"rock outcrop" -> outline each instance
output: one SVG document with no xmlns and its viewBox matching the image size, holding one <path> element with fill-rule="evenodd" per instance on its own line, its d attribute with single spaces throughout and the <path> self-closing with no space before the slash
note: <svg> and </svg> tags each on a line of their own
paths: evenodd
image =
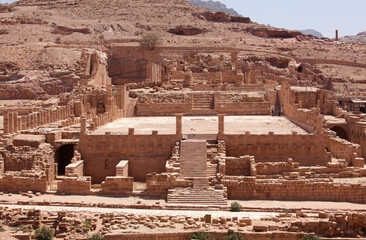
<svg viewBox="0 0 366 240">
<path fill-rule="evenodd" d="M 232 16 L 224 12 L 204 12 L 202 13 L 194 14 L 194 16 L 200 19 L 208 21 L 219 22 L 230 22 L 247 23 L 251 23 L 251 19 L 247 17 L 236 16 Z"/>
<path fill-rule="evenodd" d="M 86 34 L 91 34 L 91 30 L 88 28 L 73 28 L 62 26 L 55 26 L 53 29 L 52 33 L 55 34 L 66 35 L 70 35 L 75 32 Z"/>
<path fill-rule="evenodd" d="M 168 30 L 169 34 L 170 33 L 178 35 L 185 35 L 187 36 L 196 35 L 200 34 L 204 32 L 204 30 L 189 26 L 178 26 L 176 27 Z"/>
<path fill-rule="evenodd" d="M 248 28 L 245 30 L 255 36 L 265 38 L 294 38 L 300 35 L 304 35 L 301 32 L 297 31 L 291 31 L 283 29 L 278 29 L 260 28 Z"/>
</svg>

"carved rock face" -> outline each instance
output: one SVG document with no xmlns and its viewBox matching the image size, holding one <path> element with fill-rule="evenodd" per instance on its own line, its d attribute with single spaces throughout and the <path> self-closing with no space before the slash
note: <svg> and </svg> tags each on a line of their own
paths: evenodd
<svg viewBox="0 0 366 240">
<path fill-rule="evenodd" d="M 169 34 L 170 33 L 178 35 L 185 35 L 187 36 L 196 35 L 200 34 L 204 32 L 204 30 L 193 27 L 187 26 L 178 26 L 176 27 L 168 30 Z"/>
</svg>

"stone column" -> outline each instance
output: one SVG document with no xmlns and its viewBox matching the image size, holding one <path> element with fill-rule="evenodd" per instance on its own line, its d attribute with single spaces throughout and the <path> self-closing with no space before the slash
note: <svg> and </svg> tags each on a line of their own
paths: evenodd
<svg viewBox="0 0 366 240">
<path fill-rule="evenodd" d="M 225 114 L 218 114 L 218 134 L 224 134 L 224 120 Z"/>
<path fill-rule="evenodd" d="M 182 120 L 183 114 L 176 114 L 176 134 L 182 134 Z"/>
<path fill-rule="evenodd" d="M 126 87 L 124 84 L 123 87 L 122 85 L 119 89 L 120 99 L 120 108 L 125 109 L 127 105 L 128 101 L 126 97 L 128 97 Z"/>
<path fill-rule="evenodd" d="M 8 123 L 9 133 L 13 133 L 14 131 L 14 113 L 12 112 L 9 113 Z"/>
<path fill-rule="evenodd" d="M 18 114 L 19 113 L 15 112 L 13 114 L 13 130 L 14 132 L 18 132 L 19 127 L 18 124 Z"/>
<path fill-rule="evenodd" d="M 81 127 L 81 131 L 80 129 L 81 134 L 86 134 L 87 130 L 86 122 L 86 118 L 84 116 L 83 118 L 82 116 L 80 125 Z"/>
<path fill-rule="evenodd" d="M 107 97 L 106 112 L 107 112 L 111 113 L 112 111 L 112 96 L 113 98 L 112 93 L 112 85 L 108 85 L 107 88 Z"/>
<path fill-rule="evenodd" d="M 240 53 L 236 52 L 231 52 L 231 63 L 236 63 L 238 60 L 238 54 Z"/>
<path fill-rule="evenodd" d="M 39 112 L 36 113 L 37 119 L 37 127 L 43 126 L 42 125 L 41 113 Z"/>
<path fill-rule="evenodd" d="M 6 111 L 4 111 L 3 116 L 3 122 L 4 134 L 8 134 L 9 132 L 9 113 L 6 109 Z"/>
</svg>

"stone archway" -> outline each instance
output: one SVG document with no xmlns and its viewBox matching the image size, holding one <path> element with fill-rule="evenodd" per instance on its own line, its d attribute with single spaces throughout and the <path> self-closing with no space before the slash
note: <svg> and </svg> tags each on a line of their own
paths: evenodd
<svg viewBox="0 0 366 240">
<path fill-rule="evenodd" d="M 70 164 L 74 154 L 74 145 L 72 144 L 62 145 L 56 152 L 55 155 L 55 161 L 58 165 L 58 168 L 57 175 L 65 175 L 65 170 L 66 166 Z"/>
<path fill-rule="evenodd" d="M 341 127 L 337 126 L 334 127 L 329 130 L 336 132 L 337 136 L 343 139 L 348 140 L 349 140 L 347 132 Z"/>
</svg>

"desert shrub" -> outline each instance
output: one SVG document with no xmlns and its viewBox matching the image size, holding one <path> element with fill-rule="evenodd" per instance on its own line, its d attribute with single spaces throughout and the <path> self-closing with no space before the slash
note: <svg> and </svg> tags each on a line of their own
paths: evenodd
<svg viewBox="0 0 366 240">
<path fill-rule="evenodd" d="M 148 33 L 143 35 L 140 41 L 140 46 L 141 48 L 145 48 L 150 50 L 154 50 L 157 46 L 159 43 L 159 39 L 157 35 L 158 34 L 152 33 Z"/>
<path fill-rule="evenodd" d="M 98 234 L 94 234 L 90 237 L 86 239 L 88 240 L 104 240 L 104 237 Z"/>
<path fill-rule="evenodd" d="M 57 44 L 60 44 L 61 42 L 61 38 L 59 37 L 58 36 L 55 40 L 56 45 Z"/>
<path fill-rule="evenodd" d="M 308 235 L 304 235 L 303 237 L 298 240 L 321 240 L 321 239 L 315 236 Z"/>
<path fill-rule="evenodd" d="M 5 232 L 5 229 L 2 227 L 0 227 L 0 232 Z"/>
<path fill-rule="evenodd" d="M 238 202 L 235 202 L 231 203 L 231 208 L 230 208 L 232 212 L 240 212 L 242 207 Z"/>
<path fill-rule="evenodd" d="M 210 233 L 204 232 L 196 232 L 191 235 L 191 239 L 204 240 L 214 240 L 214 239 Z"/>
<path fill-rule="evenodd" d="M 36 240 L 51 240 L 53 238 L 53 234 L 51 229 L 50 229 L 45 226 L 43 226 L 43 227 L 37 230 L 36 231 L 34 236 Z"/>
<path fill-rule="evenodd" d="M 83 223 L 83 229 L 87 231 L 89 231 L 92 227 L 92 225 L 91 220 L 86 219 Z"/>
<path fill-rule="evenodd" d="M 243 240 L 242 236 L 238 234 L 233 233 L 229 233 L 224 239 L 225 240 Z"/>
</svg>

